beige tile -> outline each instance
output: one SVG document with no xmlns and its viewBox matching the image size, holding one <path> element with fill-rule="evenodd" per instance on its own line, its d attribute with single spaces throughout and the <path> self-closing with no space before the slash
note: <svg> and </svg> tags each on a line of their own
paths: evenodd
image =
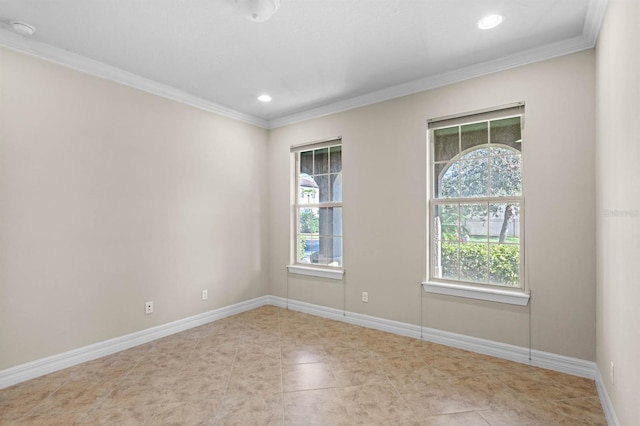
<svg viewBox="0 0 640 426">
<path fill-rule="evenodd" d="M 285 424 L 290 425 L 345 425 L 354 424 L 358 421 L 348 411 L 348 402 L 343 399 L 337 388 L 295 392 L 284 394 L 284 412 Z"/>
<path fill-rule="evenodd" d="M 27 425 L 32 426 L 62 426 L 85 425 L 89 423 L 86 413 L 80 412 L 65 412 L 63 413 L 51 413 L 25 417 L 6 423 L 6 425 L 17 426 Z"/>
<path fill-rule="evenodd" d="M 58 389 L 64 382 L 60 375 L 49 375 L 9 387 L 0 391 L 0 420 L 4 421 L 17 418 L 28 415 L 31 411 L 44 401 L 47 397 Z"/>
<path fill-rule="evenodd" d="M 484 369 L 482 364 L 477 363 L 466 357 L 436 357 L 429 360 L 429 366 L 445 374 L 461 377 L 486 374 L 486 370 Z"/>
<path fill-rule="evenodd" d="M 252 397 L 233 397 L 225 398 L 216 417 L 216 425 L 242 426 L 249 425 L 284 425 L 283 408 L 283 400 L 282 393 L 275 393 L 275 394 Z"/>
<path fill-rule="evenodd" d="M 106 406 L 113 407 L 135 405 L 147 405 L 161 403 L 164 397 L 170 389 L 167 387 L 159 388 L 143 383 L 134 383 L 119 386 L 110 394 L 104 398 L 100 406 L 101 409 Z"/>
<path fill-rule="evenodd" d="M 283 388 L 284 392 L 288 392 L 336 387 L 336 379 L 331 370 L 330 364 L 326 363 L 308 363 L 306 364 L 291 364 L 282 366 Z"/>
<path fill-rule="evenodd" d="M 212 425 L 219 408 L 220 402 L 216 400 L 195 402 L 187 400 L 188 401 L 170 402 L 166 402 L 156 408 L 153 417 L 145 424 L 154 425 L 162 425 L 166 426 L 173 425 L 177 426 L 188 425 Z"/>
<path fill-rule="evenodd" d="M 63 385 L 40 404 L 33 410 L 32 414 L 40 415 L 53 414 L 62 414 L 66 412 L 87 412 L 94 408 L 116 388 L 116 384 L 107 382 L 98 383 L 75 381 L 69 381 Z"/>
<path fill-rule="evenodd" d="M 237 425 L 254 424 L 347 425 L 602 425 L 606 423 L 593 381 L 427 342 L 270 306 L 265 306 L 5 389 L 0 390 L 0 424 L 132 424 L 170 424 Z"/>
<path fill-rule="evenodd" d="M 286 425 L 329 425 L 372 424 L 415 424 L 417 420 L 409 408 L 391 386 L 378 384 L 377 385 L 361 386 L 284 393 L 285 421 Z"/>
<path fill-rule="evenodd" d="M 397 391 L 390 384 L 375 383 L 375 384 L 338 389 L 339 395 L 348 403 L 347 408 L 350 415 L 356 418 L 362 419 L 363 423 L 379 421 L 383 421 L 387 423 L 396 422 L 411 422 L 416 420 L 415 415 Z"/>
<path fill-rule="evenodd" d="M 102 425 L 137 426 L 145 424 L 160 410 L 162 404 L 131 404 L 127 405 L 121 404 L 103 404 L 95 410 L 86 415 L 87 424 L 96 425 Z"/>
<path fill-rule="evenodd" d="M 155 390 L 164 390 L 170 387 L 175 381 L 179 372 L 179 370 L 167 368 L 159 368 L 151 366 L 138 366 L 133 370 L 123 379 L 118 383 L 117 390 L 121 391 L 128 388 L 136 389 L 139 387 L 152 388 Z"/>
<path fill-rule="evenodd" d="M 231 397 L 244 396 L 249 397 L 269 395 L 282 392 L 282 374 L 280 368 L 269 370 L 256 370 L 252 371 L 234 370 L 230 376 L 225 395 Z"/>
<path fill-rule="evenodd" d="M 283 364 L 299 364 L 319 362 L 326 361 L 327 355 L 322 344 L 311 344 L 294 341 L 288 341 L 281 344 L 281 360 Z"/>
<path fill-rule="evenodd" d="M 572 389 L 565 385 L 560 384 L 550 379 L 546 378 L 536 371 L 525 373 L 501 374 L 496 374 L 496 377 L 503 383 L 519 395 L 521 400 L 526 403 L 534 403 L 544 401 L 560 400 L 578 396 L 591 396 L 588 392 L 583 389 Z"/>
<path fill-rule="evenodd" d="M 357 386 L 381 383 L 387 384 L 391 383 L 378 362 L 370 359 L 364 359 L 362 360 L 346 360 L 342 362 L 332 362 L 332 371 L 336 381 L 337 386 Z"/>
<path fill-rule="evenodd" d="M 473 401 L 468 398 L 460 388 L 451 387 L 447 382 L 435 382 L 415 393 L 403 394 L 401 395 L 419 419 L 437 415 L 473 411 L 475 406 Z"/>
<path fill-rule="evenodd" d="M 482 416 L 476 412 L 466 412 L 462 413 L 446 414 L 443 415 L 433 416 L 422 419 L 421 424 L 425 426 L 490 426 L 488 422 L 484 420 Z"/>
<path fill-rule="evenodd" d="M 225 392 L 228 382 L 227 376 L 220 380 L 205 376 L 200 377 L 188 377 L 179 379 L 168 389 L 162 393 L 163 401 L 168 403 L 177 402 L 204 402 L 221 399 Z"/>
</svg>

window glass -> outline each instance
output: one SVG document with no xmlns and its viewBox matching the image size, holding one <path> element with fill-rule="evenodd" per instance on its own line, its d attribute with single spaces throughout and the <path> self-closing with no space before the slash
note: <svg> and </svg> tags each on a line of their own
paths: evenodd
<svg viewBox="0 0 640 426">
<path fill-rule="evenodd" d="M 431 137 L 433 154 L 431 168 L 433 175 L 432 206 L 429 210 L 431 227 L 430 234 L 432 254 L 430 272 L 431 278 L 501 286 L 522 287 L 521 273 L 522 183 L 522 147 L 521 116 L 458 125 L 432 130 Z"/>
<path fill-rule="evenodd" d="M 315 264 L 329 266 L 342 266 L 342 150 L 340 145 L 297 152 L 297 188 L 296 213 L 297 217 L 295 257 L 297 263 Z"/>
</svg>

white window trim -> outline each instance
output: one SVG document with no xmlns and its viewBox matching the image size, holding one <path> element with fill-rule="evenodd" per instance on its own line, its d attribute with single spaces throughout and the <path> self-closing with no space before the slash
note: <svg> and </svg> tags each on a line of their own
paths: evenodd
<svg viewBox="0 0 640 426">
<path fill-rule="evenodd" d="M 298 174 L 296 157 L 298 152 L 325 147 L 329 147 L 337 145 L 342 145 L 342 137 L 338 136 L 312 142 L 291 146 L 290 151 L 293 155 L 293 160 L 290 165 L 290 175 L 296 176 L 291 182 L 291 200 L 292 206 L 290 232 L 294 237 L 290 239 L 290 251 L 291 255 L 290 264 L 286 266 L 289 273 L 295 274 L 337 280 L 343 280 L 345 271 L 344 266 L 333 266 L 302 263 L 298 263 L 296 259 L 297 247 L 295 242 L 297 231 L 297 204 Z M 313 207 L 343 207 L 343 201 L 338 203 L 331 202 L 309 206 Z"/>
<path fill-rule="evenodd" d="M 299 264 L 291 265 L 287 265 L 288 272 L 294 274 L 318 277 L 323 278 L 338 280 L 342 280 L 344 275 L 345 270 L 341 268 L 329 267 L 325 268 L 318 266 L 302 266 Z"/>
<path fill-rule="evenodd" d="M 513 290 L 496 288 L 489 285 L 468 285 L 461 282 L 439 282 L 430 280 L 433 265 L 431 254 L 431 209 L 434 201 L 432 183 L 432 169 L 430 127 L 432 122 L 455 120 L 460 120 L 461 123 L 473 116 L 483 115 L 492 116 L 496 113 L 496 118 L 500 118 L 505 110 L 516 107 L 525 108 L 523 102 L 467 113 L 460 114 L 428 120 L 428 125 L 426 130 L 428 146 L 426 152 L 427 167 L 426 186 L 428 190 L 427 205 L 429 210 L 426 216 L 427 235 L 426 248 L 427 261 L 426 280 L 422 284 L 424 291 L 429 293 L 502 303 L 521 306 L 528 306 L 530 294 L 526 280 L 526 275 L 522 277 L 522 287 Z M 524 233 L 522 231 L 521 262 L 524 262 L 524 250 L 525 246 Z M 524 129 L 524 113 L 521 117 L 523 129 Z M 524 205 L 524 190 L 523 195 L 519 197 Z M 526 270 L 521 266 L 522 273 Z M 524 210 L 521 214 L 524 220 Z M 522 230 L 524 231 L 524 224 Z"/>
<path fill-rule="evenodd" d="M 530 298 L 530 294 L 521 290 L 515 291 L 505 290 L 486 287 L 479 287 L 454 283 L 445 283 L 429 281 L 422 282 L 425 293 L 431 293 L 475 299 L 522 306 L 527 306 Z"/>
</svg>

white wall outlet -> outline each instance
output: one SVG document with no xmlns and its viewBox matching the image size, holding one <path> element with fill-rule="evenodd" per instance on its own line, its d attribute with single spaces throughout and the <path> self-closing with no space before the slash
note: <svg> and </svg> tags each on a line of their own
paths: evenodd
<svg viewBox="0 0 640 426">
<path fill-rule="evenodd" d="M 153 312 L 153 301 L 150 301 L 145 303 L 145 314 L 152 314 Z"/>
<path fill-rule="evenodd" d="M 614 383 L 614 364 L 611 360 L 610 365 L 610 380 L 612 386 Z"/>
<path fill-rule="evenodd" d="M 202 300 L 207 300 L 208 298 L 208 290 L 202 290 L 201 296 Z"/>
<path fill-rule="evenodd" d="M 362 302 L 367 303 L 368 303 L 368 292 L 362 292 Z"/>
</svg>

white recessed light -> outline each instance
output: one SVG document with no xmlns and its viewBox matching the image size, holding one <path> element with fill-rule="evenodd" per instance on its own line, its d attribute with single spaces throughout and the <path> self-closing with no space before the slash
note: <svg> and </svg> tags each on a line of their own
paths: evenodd
<svg viewBox="0 0 640 426">
<path fill-rule="evenodd" d="M 261 95 L 257 98 L 257 99 L 262 102 L 270 102 L 272 99 L 269 95 L 265 94 Z"/>
<path fill-rule="evenodd" d="M 33 35 L 36 31 L 35 27 L 31 25 L 24 22 L 18 21 L 12 21 L 14 20 L 10 21 L 11 26 L 14 31 L 19 34 L 29 36 Z"/>
<path fill-rule="evenodd" d="M 484 17 L 477 22 L 478 28 L 485 30 L 494 28 L 501 24 L 503 20 L 502 16 L 497 14 L 493 14 Z"/>
</svg>

